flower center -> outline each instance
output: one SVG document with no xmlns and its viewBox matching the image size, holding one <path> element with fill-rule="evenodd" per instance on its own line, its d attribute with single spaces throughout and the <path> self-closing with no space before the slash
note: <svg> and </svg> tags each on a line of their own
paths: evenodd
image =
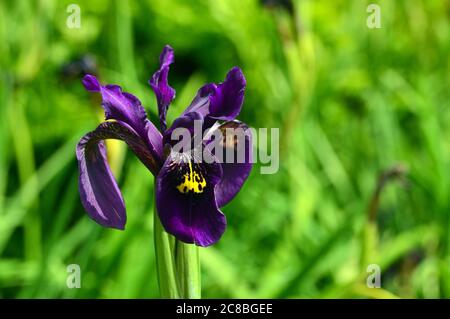
<svg viewBox="0 0 450 319">
<path fill-rule="evenodd" d="M 184 174 L 182 178 L 182 182 L 177 186 L 175 187 L 179 190 L 178 191 L 185 194 L 190 192 L 197 193 L 202 193 L 204 189 L 206 186 L 206 181 L 201 172 L 197 172 L 194 168 L 193 170 L 191 159 L 188 163 L 189 167 L 189 171 Z"/>
</svg>

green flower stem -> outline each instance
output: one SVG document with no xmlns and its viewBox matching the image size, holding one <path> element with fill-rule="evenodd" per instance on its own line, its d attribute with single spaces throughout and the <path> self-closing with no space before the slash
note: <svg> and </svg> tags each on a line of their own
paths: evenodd
<svg viewBox="0 0 450 319">
<path fill-rule="evenodd" d="M 177 272 L 178 274 L 180 291 L 183 298 L 190 299 L 197 299 L 201 298 L 201 278 L 199 256 L 199 248 L 192 244 L 186 244 L 176 240 L 175 245 L 175 256 Z"/>
<path fill-rule="evenodd" d="M 172 236 L 165 232 L 162 226 L 157 213 L 155 209 L 154 216 L 154 237 L 156 260 L 158 282 L 161 296 L 163 298 L 168 298 L 175 299 L 180 298 L 178 283 L 176 276 L 176 272 L 174 258 L 174 248 Z"/>
</svg>

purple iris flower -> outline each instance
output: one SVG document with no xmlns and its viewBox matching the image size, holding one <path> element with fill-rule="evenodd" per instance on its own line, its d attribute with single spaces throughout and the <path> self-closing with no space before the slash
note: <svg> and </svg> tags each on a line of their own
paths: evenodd
<svg viewBox="0 0 450 319">
<path fill-rule="evenodd" d="M 231 69 L 223 82 L 218 84 L 210 83 L 200 88 L 192 102 L 168 129 L 166 119 L 167 110 L 175 96 L 175 91 L 168 83 L 168 74 L 170 66 L 174 61 L 174 52 L 170 46 L 165 46 L 160 57 L 160 67 L 148 81 L 156 96 L 159 115 L 160 131 L 149 120 L 143 107 L 137 97 L 124 91 L 118 85 L 101 85 L 94 75 L 86 75 L 83 79 L 83 84 L 88 91 L 101 93 L 106 121 L 102 123 L 93 131 L 83 136 L 77 146 L 76 153 L 79 166 L 79 190 L 82 203 L 90 217 L 102 226 L 123 229 L 127 220 L 124 200 L 108 164 L 104 139 L 118 139 L 124 141 L 141 161 L 156 178 L 156 208 L 164 229 L 181 241 L 207 247 L 219 240 L 226 227 L 226 219 L 220 208 L 227 204 L 239 191 L 247 178 L 252 167 L 251 152 L 251 137 L 247 125 L 236 120 L 243 104 L 246 81 L 242 71 L 236 67 Z M 244 141 L 245 157 L 243 161 L 222 161 L 217 159 L 214 150 L 210 154 L 213 160 L 203 161 L 197 157 L 195 150 L 210 144 L 212 140 L 201 137 L 199 142 L 194 142 L 197 138 L 193 137 L 188 146 L 179 151 L 175 149 L 176 141 L 172 140 L 172 132 L 178 128 L 184 128 L 193 133 L 195 121 L 200 124 L 201 132 L 211 136 L 218 132 L 224 133 L 228 128 L 240 128 L 246 132 Z M 235 138 L 229 139 L 225 133 L 219 144 L 224 153 L 237 151 L 237 143 Z"/>
</svg>

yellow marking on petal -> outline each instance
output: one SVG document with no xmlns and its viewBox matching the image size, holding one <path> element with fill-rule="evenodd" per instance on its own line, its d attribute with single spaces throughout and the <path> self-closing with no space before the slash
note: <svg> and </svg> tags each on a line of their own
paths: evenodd
<svg viewBox="0 0 450 319">
<path fill-rule="evenodd" d="M 196 193 L 202 193 L 204 189 L 206 186 L 206 181 L 201 173 L 194 170 L 192 166 L 191 160 L 190 159 L 188 163 L 189 167 L 189 172 L 184 174 L 183 177 L 183 181 L 176 187 L 180 193 L 185 193 L 191 192 Z"/>
</svg>

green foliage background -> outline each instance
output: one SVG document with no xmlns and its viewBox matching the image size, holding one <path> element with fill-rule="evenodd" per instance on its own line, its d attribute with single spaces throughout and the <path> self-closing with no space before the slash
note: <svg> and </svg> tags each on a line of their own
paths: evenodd
<svg viewBox="0 0 450 319">
<path fill-rule="evenodd" d="M 254 127 L 280 127 L 280 171 L 275 175 L 261 175 L 257 165 L 238 197 L 224 209 L 230 227 L 216 246 L 201 250 L 204 297 L 235 297 L 392 298 L 397 297 L 450 298 L 450 109 L 450 1 L 431 0 L 297 0 L 290 10 L 278 5 L 266 6 L 255 0 L 73 1 L 0 1 L 0 297 L 36 297 L 141 298 L 158 297 L 152 236 L 153 178 L 124 145 L 111 143 L 109 154 L 127 205 L 128 221 L 125 232 L 101 228 L 87 217 L 80 203 L 77 188 L 77 165 L 74 151 L 78 139 L 102 120 L 99 99 L 84 91 L 80 81 L 82 74 L 64 75 L 60 70 L 68 63 L 88 54 L 97 61 L 97 70 L 103 82 L 119 84 L 139 97 L 155 122 L 156 103 L 147 81 L 158 65 L 158 56 L 165 43 L 174 46 L 177 63 L 171 68 L 170 83 L 177 89 L 177 97 L 169 112 L 171 121 L 185 108 L 203 82 L 220 81 L 234 64 L 242 67 L 248 82 L 245 103 L 239 118 Z M 379 174 L 392 167 L 407 168 L 406 176 L 389 179 L 379 197 L 378 206 L 370 207 Z M 66 288 L 66 266 L 73 263 L 81 265 L 82 289 Z M 382 29 L 367 29 L 367 5 L 372 2 L 381 5 Z M 366 288 L 367 265 L 379 264 L 382 271 L 382 289 Z M 73 2 L 81 7 L 81 29 L 68 29 L 66 7 Z"/>
</svg>

